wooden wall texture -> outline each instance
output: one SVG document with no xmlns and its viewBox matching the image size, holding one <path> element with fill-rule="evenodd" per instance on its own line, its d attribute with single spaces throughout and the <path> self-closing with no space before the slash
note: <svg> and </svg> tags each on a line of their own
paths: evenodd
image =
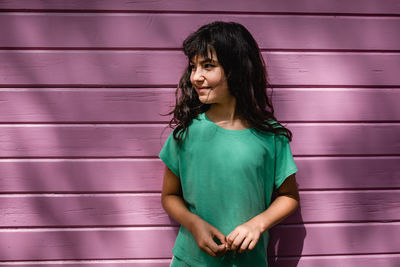
<svg viewBox="0 0 400 267">
<path fill-rule="evenodd" d="M 168 265 L 178 226 L 163 211 L 160 204 L 160 191 L 164 166 L 157 156 L 170 130 L 165 128 L 169 117 L 162 116 L 174 102 L 172 94 L 186 62 L 179 48 L 184 38 L 201 25 L 216 20 L 241 22 L 252 32 L 262 48 L 268 67 L 271 82 L 275 89 L 274 102 L 278 117 L 295 132 L 292 147 L 299 168 L 298 179 L 301 191 L 301 210 L 272 230 L 271 266 L 328 267 L 339 266 L 394 267 L 400 264 L 400 0 L 333 0 L 329 1 L 307 0 L 194 1 L 60 0 L 22 0 L 0 1 L 0 266 L 88 266 L 92 267 L 127 266 L 160 267 Z"/>
</svg>

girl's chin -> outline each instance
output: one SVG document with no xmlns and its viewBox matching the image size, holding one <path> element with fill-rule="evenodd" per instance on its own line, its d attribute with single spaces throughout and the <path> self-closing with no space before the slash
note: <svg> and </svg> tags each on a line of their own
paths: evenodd
<svg viewBox="0 0 400 267">
<path fill-rule="evenodd" d="M 200 102 L 204 104 L 210 104 L 213 102 L 209 99 L 206 98 L 208 97 L 204 97 L 200 96 L 199 99 Z"/>
</svg>

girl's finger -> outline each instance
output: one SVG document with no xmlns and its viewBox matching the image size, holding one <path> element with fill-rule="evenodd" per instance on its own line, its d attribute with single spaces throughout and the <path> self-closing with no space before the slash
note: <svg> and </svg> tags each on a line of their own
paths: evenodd
<svg viewBox="0 0 400 267">
<path fill-rule="evenodd" d="M 247 250 L 249 245 L 252 240 L 250 238 L 246 238 L 242 243 L 239 249 L 239 253 L 241 253 L 246 250 Z"/>
<path fill-rule="evenodd" d="M 225 254 L 227 250 L 226 244 L 227 246 L 226 242 L 225 244 L 222 244 L 218 246 L 218 252 L 216 254 L 217 256 L 221 256 Z"/>
<path fill-rule="evenodd" d="M 215 237 L 223 244 L 227 243 L 226 242 L 226 238 L 224 234 L 217 229 L 215 228 L 213 228 L 212 231 L 212 233 L 214 236 Z"/>
<path fill-rule="evenodd" d="M 208 254 L 211 256 L 216 257 L 216 255 L 210 248 L 206 246 L 203 250 Z"/>
<path fill-rule="evenodd" d="M 212 253 L 217 253 L 221 250 L 220 249 L 216 242 L 211 238 L 210 238 L 207 243 L 206 246 L 214 252 Z"/>
<path fill-rule="evenodd" d="M 231 249 L 234 250 L 238 249 L 242 243 L 244 241 L 245 237 L 243 234 L 239 234 L 234 240 L 232 244 Z"/>
<path fill-rule="evenodd" d="M 257 240 L 252 240 L 249 245 L 248 248 L 248 250 L 253 250 L 256 244 L 257 244 Z"/>
<path fill-rule="evenodd" d="M 238 232 L 234 230 L 234 231 L 230 233 L 227 237 L 227 242 L 229 246 L 231 246 L 233 242 L 239 233 L 240 232 Z"/>
</svg>

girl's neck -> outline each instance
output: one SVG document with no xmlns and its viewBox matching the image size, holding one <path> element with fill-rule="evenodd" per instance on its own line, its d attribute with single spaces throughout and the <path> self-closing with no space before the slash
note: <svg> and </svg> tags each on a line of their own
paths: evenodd
<svg viewBox="0 0 400 267">
<path fill-rule="evenodd" d="M 235 106 L 224 106 L 220 104 L 212 104 L 210 108 L 207 112 L 207 115 L 217 121 L 223 121 L 227 123 L 232 124 L 235 119 Z"/>
<path fill-rule="evenodd" d="M 246 123 L 246 121 L 242 119 L 236 114 L 235 113 L 235 105 L 230 105 L 212 104 L 208 111 L 206 113 L 207 117 L 215 123 L 221 127 L 228 129 L 237 130 L 249 128 L 251 127 Z"/>
</svg>

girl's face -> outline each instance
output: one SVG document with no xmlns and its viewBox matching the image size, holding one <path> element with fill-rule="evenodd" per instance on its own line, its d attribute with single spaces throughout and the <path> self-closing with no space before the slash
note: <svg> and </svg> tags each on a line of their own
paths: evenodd
<svg viewBox="0 0 400 267">
<path fill-rule="evenodd" d="M 222 67 L 218 62 L 215 51 L 213 52 L 212 58 L 210 58 L 211 54 L 209 52 L 209 57 L 205 58 L 200 56 L 196 56 L 190 60 L 190 64 L 191 70 L 190 80 L 198 95 L 201 102 L 205 104 L 213 104 L 215 103 L 222 104 L 231 102 L 234 98 L 231 94 L 229 90 L 227 80 L 224 71 Z"/>
</svg>

